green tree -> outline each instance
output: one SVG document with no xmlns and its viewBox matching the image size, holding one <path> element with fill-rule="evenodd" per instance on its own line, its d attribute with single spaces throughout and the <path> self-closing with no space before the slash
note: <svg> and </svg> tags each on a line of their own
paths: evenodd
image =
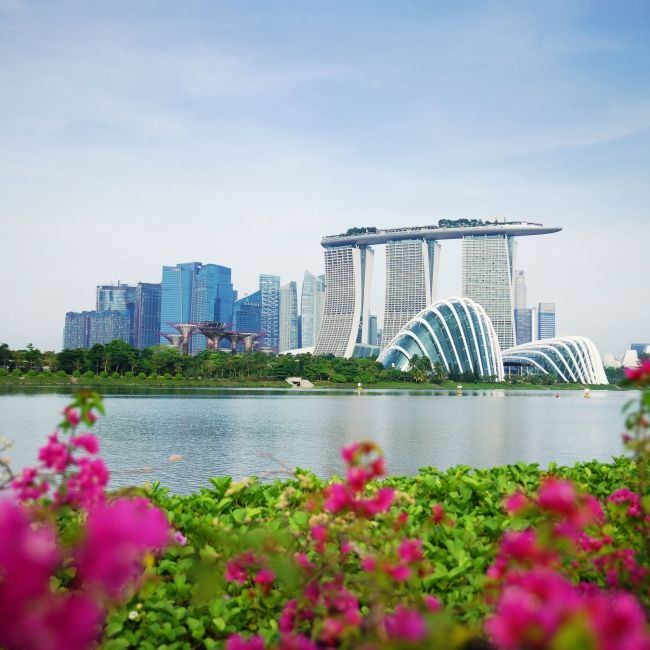
<svg viewBox="0 0 650 650">
<path fill-rule="evenodd" d="M 411 357 L 409 364 L 409 369 L 413 381 L 420 383 L 425 383 L 427 380 L 432 369 L 431 361 L 428 357 L 415 355 L 416 356 Z"/>
</svg>

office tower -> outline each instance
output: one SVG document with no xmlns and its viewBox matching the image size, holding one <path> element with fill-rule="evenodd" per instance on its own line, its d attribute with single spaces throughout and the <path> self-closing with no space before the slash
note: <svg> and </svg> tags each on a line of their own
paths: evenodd
<svg viewBox="0 0 650 650">
<path fill-rule="evenodd" d="M 167 334 L 175 334 L 178 332 L 168 323 L 187 323 L 192 322 L 192 297 L 196 278 L 202 266 L 200 262 L 193 262 L 162 267 L 161 304 L 161 326 L 160 331 Z M 160 343 L 165 345 L 168 341 L 161 336 Z"/>
<path fill-rule="evenodd" d="M 279 322 L 280 300 L 280 277 L 274 275 L 260 274 L 259 278 L 259 282 L 261 298 L 261 329 L 262 333 L 260 346 L 260 350 L 277 353 L 279 348 Z"/>
<path fill-rule="evenodd" d="M 135 345 L 135 334 L 134 323 L 136 287 L 126 284 L 119 283 L 116 285 L 100 285 L 96 287 L 96 312 L 111 311 L 128 311 L 130 320 L 130 332 L 128 341 L 130 345 Z"/>
<path fill-rule="evenodd" d="M 234 293 L 231 278 L 231 268 L 214 264 L 204 264 L 198 271 L 195 277 L 192 293 L 191 322 L 217 321 L 228 325 L 232 325 L 233 313 Z M 204 336 L 194 335 L 190 343 L 190 352 L 195 353 L 206 348 L 206 342 Z"/>
<path fill-rule="evenodd" d="M 315 345 L 315 354 L 331 354 L 342 357 L 351 357 L 357 340 L 363 343 L 368 343 L 369 300 L 371 289 L 374 250 L 368 246 L 343 245 L 326 247 L 324 251 L 327 287 L 320 332 Z"/>
<path fill-rule="evenodd" d="M 63 343 L 63 349 L 69 349 L 88 348 L 89 336 L 89 311 L 81 312 L 66 312 L 65 321 Z"/>
<path fill-rule="evenodd" d="M 515 275 L 514 284 L 514 309 L 527 309 L 527 289 L 525 273 L 523 270 L 517 270 Z"/>
<path fill-rule="evenodd" d="M 377 315 L 370 315 L 369 320 L 369 344 L 374 346 L 378 345 L 378 330 Z"/>
<path fill-rule="evenodd" d="M 325 297 L 325 275 L 315 276 L 308 271 L 305 271 L 302 288 L 301 297 L 301 325 L 300 330 L 301 336 L 300 347 L 314 347 L 320 330 Z"/>
<path fill-rule="evenodd" d="M 384 340 L 387 345 L 409 320 L 434 301 L 436 297 L 441 245 L 436 240 L 406 239 L 400 240 L 388 241 L 386 245 L 386 274 L 384 328 Z"/>
<path fill-rule="evenodd" d="M 239 299 L 234 303 L 234 329 L 238 332 L 258 333 L 261 329 L 261 293 L 259 290 L 254 293 Z"/>
<path fill-rule="evenodd" d="M 135 304 L 133 334 L 134 338 L 134 346 L 139 349 L 144 349 L 152 346 L 159 345 L 161 328 L 161 283 L 145 283 L 139 282 L 135 289 Z"/>
<path fill-rule="evenodd" d="M 493 235 L 477 236 L 469 235 L 462 238 L 462 296 L 471 299 L 482 306 L 494 326 L 502 351 L 515 346 L 515 339 L 513 293 L 513 272 L 515 253 L 515 242 L 513 238 L 505 235 Z"/>
<path fill-rule="evenodd" d="M 555 326 L 555 303 L 538 303 L 537 318 L 538 338 L 539 340 L 544 339 L 554 338 L 556 329 Z"/>
<path fill-rule="evenodd" d="M 532 342 L 533 338 L 533 316 L 534 310 L 529 308 L 515 308 L 514 314 L 516 337 L 516 345 Z"/>
<path fill-rule="evenodd" d="M 279 352 L 284 352 L 298 348 L 298 326 L 297 303 L 297 285 L 295 281 L 292 281 L 280 287 L 279 328 Z"/>
<path fill-rule="evenodd" d="M 105 345 L 115 340 L 119 340 L 129 343 L 132 331 L 132 313 L 127 310 L 107 310 L 105 311 L 94 311 L 88 312 L 89 323 L 88 346 L 90 348 L 96 344 L 101 344 Z"/>
</svg>

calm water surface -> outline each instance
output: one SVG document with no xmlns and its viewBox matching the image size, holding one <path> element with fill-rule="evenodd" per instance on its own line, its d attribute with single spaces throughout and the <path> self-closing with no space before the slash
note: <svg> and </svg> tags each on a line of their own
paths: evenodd
<svg viewBox="0 0 650 650">
<path fill-rule="evenodd" d="M 250 475 L 267 476 L 285 466 L 311 468 L 323 478 L 342 471 L 338 448 L 358 439 L 373 439 L 385 449 L 391 474 L 412 475 L 421 467 L 431 465 L 443 468 L 459 464 L 488 467 L 520 461 L 570 464 L 582 460 L 608 460 L 621 453 L 622 406 L 632 397 L 631 393 L 595 392 L 586 400 L 580 391 L 563 391 L 557 399 L 549 391 L 466 391 L 463 397 L 446 391 L 384 390 L 350 391 L 259 389 L 175 390 L 173 394 L 147 393 L 106 395 L 106 416 L 94 428 L 101 440 L 102 452 L 112 472 L 114 487 L 158 479 L 177 493 L 186 493 L 206 485 L 209 477 L 229 474 L 237 478 Z M 0 434 L 15 441 L 10 453 L 15 469 L 34 463 L 38 447 L 54 426 L 68 400 L 68 394 L 14 391 L 0 394 Z M 166 462 L 171 454 L 182 454 L 183 462 Z"/>
</svg>

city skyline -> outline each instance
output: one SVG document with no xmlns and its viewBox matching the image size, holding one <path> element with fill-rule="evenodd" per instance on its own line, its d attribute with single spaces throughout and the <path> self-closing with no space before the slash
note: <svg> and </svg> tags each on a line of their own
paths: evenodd
<svg viewBox="0 0 650 650">
<path fill-rule="evenodd" d="M 641 2 L 591 6 L 570 2 L 523 8 L 509 1 L 482 8 L 464 4 L 444 9 L 421 2 L 398 8 L 315 4 L 308 9 L 280 2 L 273 7 L 199 3 L 186 15 L 169 3 L 141 7 L 65 2 L 50 6 L 28 2 L 0 2 L 0 75 L 7 99 L 0 107 L 3 146 L 0 150 L 0 212 L 3 222 L 0 291 L 4 314 L 0 340 L 17 349 L 30 342 L 43 349 L 60 349 L 64 312 L 90 310 L 92 286 L 101 282 L 157 282 L 163 261 L 205 259 L 230 267 L 239 296 L 255 293 L 260 271 L 278 274 L 284 281 L 299 280 L 306 269 L 323 272 L 319 237 L 354 226 L 404 226 L 460 217 L 523 219 L 563 225 L 564 231 L 546 241 L 522 241 L 517 254 L 527 275 L 529 302 L 552 301 L 556 303 L 558 335 L 587 335 L 601 350 L 620 356 L 632 341 L 648 339 L 650 308 L 646 296 L 649 187 L 650 95 L 647 82 L 649 6 Z M 460 294 L 460 246 L 444 246 L 438 296 Z M 383 283 L 373 283 L 371 312 L 381 314 Z M 374 276 L 383 277 L 383 256 L 376 255 Z"/>
</svg>

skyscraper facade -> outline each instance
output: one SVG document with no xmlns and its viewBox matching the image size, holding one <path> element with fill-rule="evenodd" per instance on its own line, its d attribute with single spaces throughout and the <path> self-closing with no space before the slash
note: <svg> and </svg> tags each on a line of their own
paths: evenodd
<svg viewBox="0 0 650 650">
<path fill-rule="evenodd" d="M 94 344 L 100 344 L 105 345 L 115 340 L 119 340 L 129 343 L 131 338 L 132 324 L 132 314 L 127 310 L 107 310 L 105 311 L 94 311 L 88 312 L 89 326 L 88 343 L 87 347 L 91 348 Z"/>
<path fill-rule="evenodd" d="M 505 235 L 486 235 L 484 236 L 465 236 L 462 240 L 462 295 L 476 302 L 482 306 L 492 322 L 502 350 L 508 349 L 514 346 L 515 342 L 513 279 L 513 271 L 515 259 L 515 240 Z"/>
<path fill-rule="evenodd" d="M 63 349 L 69 349 L 88 348 L 89 336 L 89 329 L 90 323 L 89 316 L 90 312 L 85 311 L 81 312 L 66 312 L 65 321 L 63 343 Z"/>
<path fill-rule="evenodd" d="M 262 333 L 260 346 L 260 350 L 277 353 L 279 349 L 280 305 L 280 277 L 275 275 L 261 274 L 259 277 L 259 281 L 261 301 L 261 329 Z"/>
<path fill-rule="evenodd" d="M 369 322 L 369 345 L 376 346 L 374 345 L 379 345 L 378 338 L 378 321 L 376 315 L 370 315 Z"/>
<path fill-rule="evenodd" d="M 529 308 L 515 308 L 514 313 L 516 336 L 516 345 L 532 342 L 533 338 L 533 310 Z"/>
<path fill-rule="evenodd" d="M 152 346 L 159 345 L 161 326 L 161 284 L 157 283 L 138 283 L 135 289 L 135 300 L 134 323 L 133 329 L 134 333 L 134 346 L 139 349 L 144 349 Z"/>
<path fill-rule="evenodd" d="M 325 248 L 324 252 L 327 287 L 320 332 L 315 344 L 315 354 L 331 354 L 347 358 L 351 358 L 356 342 L 368 343 L 369 300 L 371 291 L 372 269 L 374 258 L 374 250 L 368 246 L 346 245 Z"/>
<path fill-rule="evenodd" d="M 261 329 L 261 292 L 259 291 L 241 298 L 234 302 L 234 329 L 238 332 L 258 333 Z"/>
<path fill-rule="evenodd" d="M 130 331 L 127 343 L 135 346 L 135 334 L 134 323 L 135 307 L 136 287 L 126 284 L 119 283 L 116 285 L 100 285 L 96 287 L 96 312 L 113 311 L 124 311 L 128 312 L 130 321 Z"/>
<path fill-rule="evenodd" d="M 302 288 L 301 299 L 300 347 L 313 347 L 316 342 L 320 329 L 325 298 L 325 275 L 315 276 L 310 271 L 305 271 Z"/>
<path fill-rule="evenodd" d="M 279 352 L 284 352 L 298 348 L 298 323 L 297 300 L 297 285 L 294 280 L 280 287 L 279 331 Z"/>
<path fill-rule="evenodd" d="M 522 270 L 517 270 L 515 274 L 514 283 L 514 309 L 527 309 L 527 288 L 525 272 Z"/>
<path fill-rule="evenodd" d="M 231 268 L 214 264 L 204 264 L 198 271 L 195 277 L 192 291 L 191 322 L 216 321 L 228 325 L 232 324 L 233 317 L 234 292 L 231 277 Z M 205 337 L 195 334 L 190 343 L 190 352 L 195 353 L 206 348 Z"/>
<path fill-rule="evenodd" d="M 190 323 L 192 316 L 192 297 L 196 279 L 202 265 L 198 261 L 170 266 L 163 266 L 162 273 L 161 300 L 161 332 L 173 334 L 177 331 L 168 323 Z M 167 340 L 160 336 L 160 344 L 166 344 Z"/>
<path fill-rule="evenodd" d="M 537 337 L 539 340 L 544 339 L 554 338 L 556 329 L 555 323 L 556 321 L 555 314 L 556 316 L 555 303 L 539 303 L 537 311 Z"/>
<path fill-rule="evenodd" d="M 440 245 L 434 240 L 413 239 L 390 241 L 386 243 L 386 274 L 384 328 L 384 340 L 387 345 L 410 319 L 423 309 L 431 304 L 436 297 L 440 250 Z"/>
</svg>

